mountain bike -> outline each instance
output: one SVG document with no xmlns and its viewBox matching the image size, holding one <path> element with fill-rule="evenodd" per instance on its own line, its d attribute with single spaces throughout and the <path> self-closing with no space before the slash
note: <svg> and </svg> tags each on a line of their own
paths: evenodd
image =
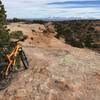
<svg viewBox="0 0 100 100">
<path fill-rule="evenodd" d="M 24 66 L 24 69 L 28 69 L 29 64 L 28 61 L 27 57 L 26 57 L 25 53 L 22 48 L 21 44 L 18 42 L 26 40 L 24 39 L 26 38 L 21 38 L 23 39 L 20 39 L 16 41 L 14 41 L 9 44 L 6 45 L 8 46 L 3 46 L 1 51 L 0 54 L 0 80 L 2 80 L 7 79 L 10 73 L 15 69 L 16 69 L 17 65 L 16 67 L 16 64 L 19 59 L 19 64 L 20 66 L 20 62 L 21 60 Z M 5 85 L 6 86 L 2 86 L 2 90 L 3 89 L 7 86 Z M 0 88 L 1 90 L 1 86 Z"/>
</svg>

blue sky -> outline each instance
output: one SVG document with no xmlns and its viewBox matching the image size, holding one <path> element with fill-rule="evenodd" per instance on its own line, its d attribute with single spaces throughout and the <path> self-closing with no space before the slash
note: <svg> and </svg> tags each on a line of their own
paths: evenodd
<svg viewBox="0 0 100 100">
<path fill-rule="evenodd" d="M 13 17 L 22 18 L 39 18 L 52 17 L 50 18 L 55 17 L 64 17 L 68 18 L 73 17 L 90 18 L 95 18 L 100 19 L 100 0 L 2 0 L 5 5 L 5 7 L 7 11 L 7 17 L 10 18 L 15 18 Z"/>
</svg>

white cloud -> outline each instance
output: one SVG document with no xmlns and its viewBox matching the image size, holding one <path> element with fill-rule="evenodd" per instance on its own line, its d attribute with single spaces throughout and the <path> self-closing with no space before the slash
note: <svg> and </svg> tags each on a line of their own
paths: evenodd
<svg viewBox="0 0 100 100">
<path fill-rule="evenodd" d="M 81 16 L 86 17 L 91 17 L 100 18 L 100 7 L 98 8 L 87 7 L 83 8 L 77 7 L 79 8 L 61 8 L 51 7 L 45 4 L 55 2 L 70 1 L 77 1 L 75 0 L 2 0 L 5 5 L 5 7 L 7 11 L 8 18 L 18 17 L 21 18 L 32 18 L 36 17 L 34 18 L 38 17 L 36 18 L 43 17 L 56 17 L 54 16 L 58 17 L 56 16 L 61 17 L 83 17 Z M 76 0 L 79 1 L 88 1 L 86 0 Z M 97 0 L 93 0 L 91 1 L 95 1 Z"/>
</svg>

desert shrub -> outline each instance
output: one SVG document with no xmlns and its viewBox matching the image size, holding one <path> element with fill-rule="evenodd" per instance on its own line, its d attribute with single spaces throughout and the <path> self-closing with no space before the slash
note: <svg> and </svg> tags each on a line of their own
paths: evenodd
<svg viewBox="0 0 100 100">
<path fill-rule="evenodd" d="M 57 32 L 56 37 L 59 38 L 61 37 L 64 38 L 65 42 L 77 47 L 91 47 L 93 42 L 93 38 L 92 33 L 96 32 L 95 31 L 93 24 L 93 23 L 92 21 L 88 21 L 84 20 L 86 21 L 76 20 L 78 21 L 73 21 L 61 22 L 57 22 L 55 23 L 55 27 Z"/>
<path fill-rule="evenodd" d="M 13 18 L 12 21 L 15 22 L 20 22 L 20 19 L 17 18 Z"/>
<path fill-rule="evenodd" d="M 34 23 L 44 24 L 46 22 L 42 20 L 33 20 L 33 24 Z"/>
<path fill-rule="evenodd" d="M 24 40 L 25 39 L 29 38 L 28 35 L 23 35 Z"/>
<path fill-rule="evenodd" d="M 92 32 L 96 31 L 94 27 L 91 26 L 88 28 L 88 32 Z"/>
<path fill-rule="evenodd" d="M 85 39 L 85 43 L 86 47 L 91 47 L 93 42 L 92 35 L 91 34 L 87 34 L 87 35 Z"/>
<path fill-rule="evenodd" d="M 62 23 L 56 23 L 55 26 L 57 33 L 55 37 L 59 39 L 59 38 L 64 36 L 64 30 L 62 25 L 60 24 Z"/>
<path fill-rule="evenodd" d="M 32 28 L 32 32 L 35 32 L 34 28 L 33 30 Z"/>
<path fill-rule="evenodd" d="M 23 32 L 21 31 L 14 31 L 10 33 L 10 37 L 15 39 L 19 39 L 23 37 L 24 37 Z"/>
</svg>

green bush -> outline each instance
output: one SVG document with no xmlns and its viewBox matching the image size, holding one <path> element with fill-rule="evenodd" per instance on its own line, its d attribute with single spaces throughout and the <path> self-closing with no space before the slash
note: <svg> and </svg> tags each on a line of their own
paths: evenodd
<svg viewBox="0 0 100 100">
<path fill-rule="evenodd" d="M 16 18 L 12 18 L 14 19 L 11 21 L 16 22 L 20 22 L 20 19 Z"/>
<path fill-rule="evenodd" d="M 45 22 L 46 21 L 40 20 L 33 20 L 33 23 L 44 24 Z"/>
<path fill-rule="evenodd" d="M 72 46 L 81 47 L 90 47 L 93 45 L 91 45 L 93 42 L 93 38 L 92 33 L 95 33 L 95 29 L 94 28 L 93 23 L 92 21 L 88 21 L 84 20 L 85 21 L 77 20 L 76 21 L 72 21 L 60 22 L 55 22 L 55 27 L 57 32 L 56 37 L 59 38 L 61 37 L 64 38 L 65 42 L 71 44 Z"/>
<path fill-rule="evenodd" d="M 6 16 L 5 12 L 6 12 L 3 5 L 2 4 L 1 0 L 0 1 L 0 44 L 8 43 L 10 41 L 9 32 L 6 28 L 5 26 L 6 24 Z"/>
<path fill-rule="evenodd" d="M 24 37 L 23 32 L 21 31 L 14 31 L 10 33 L 10 37 L 14 39 L 19 39 L 23 37 Z"/>
</svg>

